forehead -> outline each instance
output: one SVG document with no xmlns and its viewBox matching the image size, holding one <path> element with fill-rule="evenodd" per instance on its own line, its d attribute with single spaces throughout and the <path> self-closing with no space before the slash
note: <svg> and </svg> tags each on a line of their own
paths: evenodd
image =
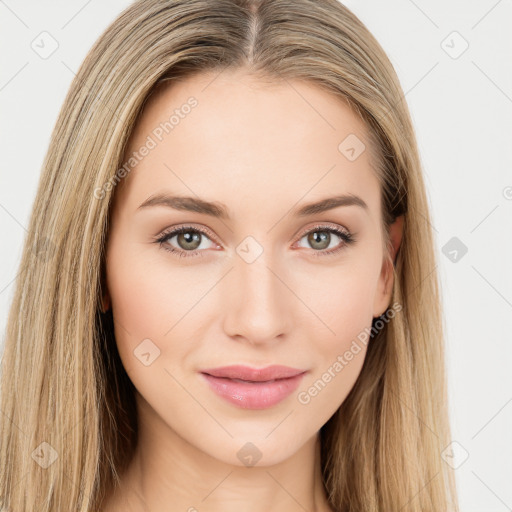
<svg viewBox="0 0 512 512">
<path fill-rule="evenodd" d="M 242 71 L 225 71 L 205 73 L 159 85 L 148 98 L 130 139 L 125 156 L 125 162 L 135 152 L 139 152 L 139 159 L 116 193 L 122 193 L 126 200 L 140 202 L 152 194 L 167 191 L 215 200 L 219 199 L 228 204 L 245 201 L 290 201 L 295 204 L 305 194 L 310 199 L 322 196 L 336 188 L 340 192 L 350 192 L 367 197 L 367 202 L 378 201 L 379 187 L 373 170 L 367 130 L 364 123 L 341 98 L 314 84 L 302 81 L 263 81 Z M 356 151 L 356 159 L 348 158 L 345 152 L 351 145 Z M 151 147 L 149 151 L 140 151 L 145 147 Z"/>
</svg>

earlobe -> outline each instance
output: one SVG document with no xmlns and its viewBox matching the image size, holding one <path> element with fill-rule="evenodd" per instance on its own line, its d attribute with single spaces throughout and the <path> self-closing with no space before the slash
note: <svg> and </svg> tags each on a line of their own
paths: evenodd
<svg viewBox="0 0 512 512">
<path fill-rule="evenodd" d="M 390 242 L 389 253 L 384 259 L 383 263 L 374 305 L 374 319 L 383 314 L 389 305 L 391 299 L 394 281 L 394 264 L 396 260 L 396 256 L 402 241 L 404 216 L 398 216 L 390 226 L 389 241 Z"/>
</svg>

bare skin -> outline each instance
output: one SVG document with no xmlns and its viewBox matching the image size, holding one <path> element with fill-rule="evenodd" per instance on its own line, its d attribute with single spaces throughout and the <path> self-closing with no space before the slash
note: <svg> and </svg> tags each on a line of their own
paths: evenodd
<svg viewBox="0 0 512 512">
<path fill-rule="evenodd" d="M 162 88 L 150 98 L 131 138 L 127 154 L 139 150 L 156 128 L 193 95 L 198 102 L 117 186 L 107 250 L 107 288 L 103 307 L 112 307 L 119 353 L 127 372 L 135 386 L 140 436 L 136 454 L 119 487 L 104 504 L 103 512 L 172 512 L 176 511 L 243 512 L 331 511 L 321 478 L 319 430 L 342 404 L 361 371 L 366 351 L 365 346 L 306 403 L 298 400 L 318 381 L 357 338 L 390 304 L 394 276 L 382 248 L 380 185 L 372 169 L 368 149 L 351 162 L 337 147 L 350 133 L 366 141 L 365 126 L 342 101 L 316 86 L 302 82 L 263 84 L 243 70 L 215 74 L 204 74 Z M 261 368 L 275 363 L 308 370 L 297 390 L 278 404 L 262 410 L 247 410 L 232 404 L 215 394 L 199 374 L 202 368 L 239 364 Z M 138 208 L 150 197 L 160 193 L 192 197 L 224 204 L 232 219 L 223 219 L 197 212 L 180 211 L 162 205 Z M 361 197 L 367 208 L 354 204 L 300 217 L 294 214 L 303 205 L 345 193 Z M 182 226 L 204 229 L 194 249 L 178 234 L 160 244 L 154 240 L 165 231 Z M 161 352 L 147 367 L 134 353 L 144 339 Z M 394 254 L 401 242 L 401 219 L 391 229 Z M 249 467 L 239 455 L 243 447 L 260 460 Z M 347 243 L 328 228 L 338 228 L 353 235 L 355 242 Z M 250 264 L 242 255 L 259 251 L 263 252 Z M 328 238 L 324 246 L 309 234 L 315 232 Z M 164 247 L 188 254 L 181 258 Z"/>
</svg>

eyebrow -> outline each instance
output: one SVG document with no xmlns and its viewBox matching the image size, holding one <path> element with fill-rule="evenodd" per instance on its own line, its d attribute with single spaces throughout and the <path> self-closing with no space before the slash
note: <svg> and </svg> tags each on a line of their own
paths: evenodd
<svg viewBox="0 0 512 512">
<path fill-rule="evenodd" d="M 182 211 L 194 212 L 211 216 L 223 219 L 230 220 L 227 207 L 223 203 L 206 201 L 198 198 L 186 196 L 176 196 L 165 194 L 154 194 L 147 199 L 136 209 L 139 210 L 156 206 L 162 206 Z M 313 215 L 339 207 L 346 206 L 358 206 L 368 211 L 368 207 L 362 198 L 353 194 L 344 194 L 323 199 L 319 201 L 307 204 L 291 210 L 293 216 L 302 217 Z"/>
</svg>

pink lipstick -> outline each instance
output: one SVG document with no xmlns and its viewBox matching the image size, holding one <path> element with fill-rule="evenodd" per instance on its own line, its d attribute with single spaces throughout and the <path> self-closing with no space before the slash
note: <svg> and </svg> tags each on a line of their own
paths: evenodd
<svg viewBox="0 0 512 512">
<path fill-rule="evenodd" d="M 231 403 L 245 409 L 263 409 L 268 408 L 280 402 L 290 395 L 298 386 L 302 378 L 307 371 L 280 365 L 275 365 L 259 369 L 241 365 L 236 365 L 202 370 L 201 373 L 214 392 Z"/>
</svg>

